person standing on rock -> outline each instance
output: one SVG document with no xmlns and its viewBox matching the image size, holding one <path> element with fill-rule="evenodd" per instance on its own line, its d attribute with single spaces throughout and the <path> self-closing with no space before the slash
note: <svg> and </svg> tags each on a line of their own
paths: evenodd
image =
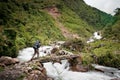
<svg viewBox="0 0 120 80">
<path fill-rule="evenodd" d="M 39 47 L 41 46 L 40 41 L 37 40 L 34 44 L 33 46 L 34 52 L 33 56 L 32 56 L 31 60 L 33 60 L 34 57 L 37 53 L 37 58 L 39 58 Z"/>
</svg>

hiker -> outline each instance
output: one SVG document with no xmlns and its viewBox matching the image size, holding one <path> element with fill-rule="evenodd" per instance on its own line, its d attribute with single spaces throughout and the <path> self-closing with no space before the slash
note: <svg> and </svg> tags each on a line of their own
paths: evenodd
<svg viewBox="0 0 120 80">
<path fill-rule="evenodd" d="M 37 40 L 34 44 L 33 46 L 34 52 L 34 53 L 31 59 L 32 60 L 37 53 L 37 58 L 39 58 L 39 47 L 41 46 L 40 41 Z"/>
</svg>

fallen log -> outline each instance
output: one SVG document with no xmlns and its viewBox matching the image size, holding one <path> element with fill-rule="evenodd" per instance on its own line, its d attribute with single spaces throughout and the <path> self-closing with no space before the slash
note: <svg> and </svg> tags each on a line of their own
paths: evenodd
<svg viewBox="0 0 120 80">
<path fill-rule="evenodd" d="M 72 59 L 80 57 L 81 56 L 77 54 L 75 55 L 65 55 L 53 56 L 47 56 L 38 58 L 37 60 L 42 63 L 51 62 L 53 62 L 67 59 Z"/>
</svg>

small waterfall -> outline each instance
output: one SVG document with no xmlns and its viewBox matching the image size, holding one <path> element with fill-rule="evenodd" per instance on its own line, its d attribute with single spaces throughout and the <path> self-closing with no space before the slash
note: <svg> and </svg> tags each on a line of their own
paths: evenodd
<svg viewBox="0 0 120 80">
<path fill-rule="evenodd" d="M 95 71 L 83 72 L 74 72 L 69 70 L 69 64 L 67 60 L 62 60 L 62 64 L 58 63 L 54 63 L 54 65 L 52 62 L 44 63 L 44 67 L 46 68 L 47 74 L 49 76 L 55 79 L 56 80 L 111 80 L 112 78 L 116 78 L 116 76 L 118 77 L 120 78 L 120 74 L 118 73 L 113 74 L 115 75 L 115 76 L 111 76 L 104 73 Z M 19 51 L 19 54 L 17 58 L 22 62 L 24 62 L 30 60 L 34 52 L 33 48 L 31 47 L 27 47 L 29 48 L 26 48 L 22 50 Z M 40 48 L 39 47 L 40 56 L 46 56 L 49 52 L 50 49 L 51 51 L 52 47 L 53 46 L 44 46 Z M 45 51 L 47 48 L 48 52 L 48 53 L 44 53 L 44 49 Z"/>
<path fill-rule="evenodd" d="M 96 38 L 98 40 L 102 38 L 101 34 L 97 32 L 94 32 L 92 37 L 90 37 L 90 38 L 87 42 L 87 43 L 94 42 Z"/>
<path fill-rule="evenodd" d="M 93 37 L 94 35 L 94 39 L 101 39 L 103 37 L 99 34 L 101 33 L 95 32 L 94 31 Z"/>
</svg>

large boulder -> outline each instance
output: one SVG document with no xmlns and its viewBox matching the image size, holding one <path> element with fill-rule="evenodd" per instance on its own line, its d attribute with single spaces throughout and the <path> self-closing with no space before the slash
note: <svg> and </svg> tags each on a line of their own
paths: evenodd
<svg viewBox="0 0 120 80">
<path fill-rule="evenodd" d="M 83 72 L 87 72 L 88 70 L 88 68 L 83 66 L 82 65 L 82 60 L 81 55 L 80 57 L 74 58 L 69 60 L 70 66 L 70 70 L 74 71 Z"/>
<path fill-rule="evenodd" d="M 39 70 L 33 70 L 27 75 L 26 79 L 29 80 L 47 80 L 47 76 L 44 74 Z"/>
<path fill-rule="evenodd" d="M 34 61 L 29 61 L 24 63 L 20 63 L 12 66 L 6 66 L 4 70 L 0 72 L 0 80 L 53 80 L 53 79 L 47 76 L 46 70 L 43 65 L 42 63 L 41 63 L 37 60 L 32 60 Z"/>
<path fill-rule="evenodd" d="M 84 46 L 84 44 L 82 40 L 69 40 L 71 41 L 67 41 L 63 44 L 62 45 L 63 47 L 72 51 L 76 51 L 81 52 L 83 50 Z"/>
<path fill-rule="evenodd" d="M 120 80 L 120 78 L 113 78 L 115 79 L 110 79 L 113 80 Z"/>
<path fill-rule="evenodd" d="M 9 65 L 19 63 L 19 60 L 17 58 L 13 58 L 5 56 L 2 56 L 0 59 L 0 64 L 3 65 Z"/>
<path fill-rule="evenodd" d="M 88 68 L 81 65 L 74 65 L 76 66 L 72 66 L 71 65 L 70 70 L 80 72 L 87 72 L 88 70 Z"/>
</svg>

